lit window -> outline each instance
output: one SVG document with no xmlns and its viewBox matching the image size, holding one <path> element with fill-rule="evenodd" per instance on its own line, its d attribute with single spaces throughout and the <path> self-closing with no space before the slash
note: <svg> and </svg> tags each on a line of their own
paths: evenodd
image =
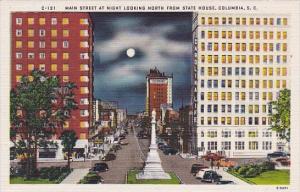
<svg viewBox="0 0 300 192">
<path fill-rule="evenodd" d="M 212 25 L 212 17 L 208 17 L 208 25 Z"/>
<path fill-rule="evenodd" d="M 80 133 L 80 139 L 86 139 L 87 138 L 86 133 Z"/>
<path fill-rule="evenodd" d="M 34 64 L 28 64 L 28 71 L 33 71 L 34 69 Z"/>
<path fill-rule="evenodd" d="M 41 25 L 45 25 L 45 20 L 46 22 L 45 18 L 39 18 L 39 24 Z"/>
<path fill-rule="evenodd" d="M 51 35 L 52 37 L 56 37 L 57 35 L 57 30 L 53 29 L 51 31 Z"/>
<path fill-rule="evenodd" d="M 81 64 L 80 67 L 80 71 L 88 71 L 89 69 L 88 65 L 86 64 Z"/>
<path fill-rule="evenodd" d="M 39 70 L 44 71 L 45 71 L 46 67 L 45 69 L 45 64 L 40 64 L 39 66 Z"/>
<path fill-rule="evenodd" d="M 282 80 L 282 88 L 286 88 L 286 80 Z"/>
<path fill-rule="evenodd" d="M 65 121 L 63 125 L 63 127 L 64 129 L 69 128 L 69 122 L 67 121 Z"/>
<path fill-rule="evenodd" d="M 51 48 L 57 48 L 57 41 L 51 41 Z"/>
<path fill-rule="evenodd" d="M 283 25 L 287 25 L 288 23 L 287 18 L 283 18 Z"/>
<path fill-rule="evenodd" d="M 21 29 L 17 29 L 16 31 L 16 35 L 17 37 L 21 37 L 22 35 L 22 30 Z"/>
<path fill-rule="evenodd" d="M 285 31 L 283 31 L 283 39 L 287 39 L 287 32 Z"/>
<path fill-rule="evenodd" d="M 22 41 L 16 41 L 16 48 L 22 48 Z"/>
<path fill-rule="evenodd" d="M 28 41 L 28 48 L 34 48 L 34 41 Z"/>
<path fill-rule="evenodd" d="M 246 25 L 246 18 L 242 18 L 242 25 Z"/>
<path fill-rule="evenodd" d="M 80 43 L 80 47 L 83 48 L 88 48 L 89 46 L 88 42 L 86 41 L 81 41 Z"/>
<path fill-rule="evenodd" d="M 51 59 L 57 59 L 57 53 L 51 53 Z"/>
<path fill-rule="evenodd" d="M 69 30 L 63 30 L 63 37 L 69 37 Z"/>
<path fill-rule="evenodd" d="M 80 36 L 83 37 L 88 37 L 89 36 L 88 31 L 89 30 L 80 30 Z"/>
<path fill-rule="evenodd" d="M 63 64 L 63 71 L 69 71 L 69 65 L 67 64 Z"/>
<path fill-rule="evenodd" d="M 80 24 L 84 25 L 89 24 L 88 21 L 89 20 L 85 18 L 81 18 L 80 20 Z"/>
<path fill-rule="evenodd" d="M 269 19 L 269 24 L 272 25 L 274 25 L 274 19 L 272 18 Z"/>
<path fill-rule="evenodd" d="M 33 37 L 34 35 L 34 30 L 32 29 L 28 29 L 28 37 Z"/>
<path fill-rule="evenodd" d="M 62 24 L 65 25 L 69 24 L 69 18 L 63 18 L 62 20 Z"/>
<path fill-rule="evenodd" d="M 81 121 L 80 124 L 80 128 L 88 128 L 89 126 L 89 125 L 88 121 Z"/>
<path fill-rule="evenodd" d="M 57 64 L 51 64 L 51 71 L 57 71 Z"/>
<path fill-rule="evenodd" d="M 80 81 L 83 82 L 89 82 L 89 80 L 88 76 L 80 76 Z"/>
<path fill-rule="evenodd" d="M 69 82 L 69 76 L 63 76 L 63 82 Z"/>
<path fill-rule="evenodd" d="M 16 18 L 16 24 L 18 25 L 22 25 L 22 18 Z"/>
<path fill-rule="evenodd" d="M 88 87 L 80 87 L 80 94 L 88 94 L 89 92 L 89 91 Z"/>
<path fill-rule="evenodd" d="M 28 23 L 29 25 L 33 25 L 34 23 L 34 18 L 28 18 Z"/>
<path fill-rule="evenodd" d="M 287 76 L 287 68 L 283 67 L 285 68 L 282 68 L 282 76 Z"/>
<path fill-rule="evenodd" d="M 17 75 L 16 78 L 16 82 L 20 82 L 22 77 L 21 75 Z"/>
<path fill-rule="evenodd" d="M 63 59 L 65 60 L 69 59 L 69 53 L 63 53 Z"/>
</svg>

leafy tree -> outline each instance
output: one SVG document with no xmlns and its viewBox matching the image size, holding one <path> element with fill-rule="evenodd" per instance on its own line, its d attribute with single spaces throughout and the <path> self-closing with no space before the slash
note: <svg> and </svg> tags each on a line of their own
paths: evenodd
<svg viewBox="0 0 300 192">
<path fill-rule="evenodd" d="M 64 150 L 67 151 L 68 168 L 70 169 L 70 158 L 72 151 L 76 144 L 77 139 L 75 131 L 71 130 L 65 130 L 64 132 L 63 130 L 61 137 L 60 136 L 61 142 L 61 143 L 64 147 Z"/>
<path fill-rule="evenodd" d="M 11 141 L 15 143 L 17 153 L 23 156 L 26 166 L 26 176 L 29 177 L 33 176 L 37 169 L 37 151 L 39 147 L 45 148 L 54 143 L 51 140 L 56 133 L 59 133 L 63 126 L 65 121 L 69 119 L 71 111 L 77 108 L 77 105 L 74 99 L 74 94 L 73 92 L 76 87 L 75 83 L 61 83 L 58 77 L 53 76 L 49 76 L 45 73 L 40 71 L 35 70 L 30 73 L 30 76 L 23 76 L 20 82 L 15 86 L 17 87 L 11 89 L 10 98 L 10 123 L 11 121 L 10 137 Z"/>
<path fill-rule="evenodd" d="M 270 102 L 270 104 L 272 107 L 272 109 L 269 114 L 270 117 L 272 122 L 271 129 L 277 132 L 283 134 L 280 134 L 280 138 L 285 140 L 290 143 L 290 90 L 286 89 L 284 89 L 279 92 L 279 96 L 277 100 Z"/>
</svg>

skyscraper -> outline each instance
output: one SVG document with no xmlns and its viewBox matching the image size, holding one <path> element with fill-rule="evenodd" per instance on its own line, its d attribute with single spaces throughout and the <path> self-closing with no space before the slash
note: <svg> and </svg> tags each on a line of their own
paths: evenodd
<svg viewBox="0 0 300 192">
<path fill-rule="evenodd" d="M 20 80 L 22 75 L 28 75 L 32 70 L 37 69 L 45 72 L 52 76 L 59 76 L 62 82 L 74 82 L 78 88 L 75 91 L 75 100 L 78 105 L 78 109 L 73 111 L 69 120 L 65 122 L 63 129 L 71 129 L 75 131 L 79 140 L 76 147 L 81 149 L 88 144 L 88 130 L 92 123 L 93 74 L 93 68 L 92 64 L 93 60 L 93 25 L 90 17 L 88 13 L 50 13 L 28 12 L 16 12 L 12 14 L 12 44 L 11 67 L 11 81 L 12 87 L 16 86 Z M 58 140 L 58 134 L 53 138 Z"/>
<path fill-rule="evenodd" d="M 166 75 L 165 73 L 161 73 L 156 67 L 154 69 L 150 69 L 150 71 L 148 75 L 147 73 L 146 80 L 147 83 L 146 88 L 146 114 L 150 116 L 153 109 L 155 109 L 156 113 L 156 118 L 160 120 L 161 113 L 160 109 L 162 104 L 167 104 L 171 106 L 172 106 L 173 103 L 172 98 L 172 84 L 173 76 L 171 75 Z"/>
<path fill-rule="evenodd" d="M 194 127 L 192 135 L 194 151 L 201 155 L 208 151 L 221 152 L 230 157 L 264 156 L 270 152 L 284 149 L 285 145 L 278 137 L 278 133 L 270 130 L 271 120 L 267 114 L 273 110 L 269 103 L 277 98 L 280 90 L 290 87 L 288 73 L 290 58 L 288 44 L 288 34 L 289 28 L 287 15 L 212 15 L 194 13 L 193 18 L 193 66 L 194 70 L 193 103 Z"/>
</svg>

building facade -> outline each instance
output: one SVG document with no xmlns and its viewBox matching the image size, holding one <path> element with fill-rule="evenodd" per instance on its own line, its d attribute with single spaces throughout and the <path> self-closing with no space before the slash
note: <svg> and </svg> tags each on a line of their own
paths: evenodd
<svg viewBox="0 0 300 192">
<path fill-rule="evenodd" d="M 38 70 L 43 71 L 52 76 L 58 76 L 62 83 L 71 82 L 75 83 L 78 89 L 74 89 L 75 99 L 79 108 L 71 112 L 71 116 L 69 120 L 65 122 L 63 129 L 71 129 L 75 131 L 79 139 L 75 147 L 80 148 L 84 148 L 88 143 L 88 137 L 89 129 L 93 122 L 93 108 L 92 104 L 93 92 L 93 25 L 89 13 L 50 13 L 28 12 L 16 12 L 12 14 L 12 39 L 11 62 L 11 84 L 14 88 L 21 79 L 22 75 L 29 75 L 32 70 Z M 59 136 L 59 132 L 52 138 L 57 140 Z"/>
<path fill-rule="evenodd" d="M 161 113 L 160 109 L 162 104 L 167 104 L 171 106 L 172 106 L 173 102 L 172 97 L 172 84 L 173 76 L 171 75 L 166 75 L 165 73 L 161 73 L 156 67 L 154 69 L 150 69 L 150 71 L 148 75 L 147 73 L 146 80 L 146 110 L 145 110 L 147 115 L 150 116 L 153 109 L 157 110 L 156 111 L 156 117 L 158 121 L 161 117 Z"/>
<path fill-rule="evenodd" d="M 194 126 L 192 132 L 194 145 L 193 150 L 199 155 L 204 154 L 209 151 L 222 153 L 229 157 L 260 157 L 274 151 L 284 150 L 285 143 L 279 139 L 277 133 L 270 130 L 271 120 L 268 114 L 272 109 L 268 103 L 278 98 L 280 89 L 290 88 L 290 83 L 288 78 L 290 57 L 289 53 L 288 22 L 288 15 L 216 15 L 193 13 L 193 120 Z"/>
</svg>

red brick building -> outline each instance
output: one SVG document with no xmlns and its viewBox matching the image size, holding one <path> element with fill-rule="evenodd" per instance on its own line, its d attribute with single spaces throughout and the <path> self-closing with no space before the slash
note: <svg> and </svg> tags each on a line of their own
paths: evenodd
<svg viewBox="0 0 300 192">
<path fill-rule="evenodd" d="M 150 73 L 146 76 L 147 84 L 146 89 L 146 113 L 147 115 L 151 115 L 152 110 L 155 109 L 156 113 L 156 118 L 160 120 L 161 114 L 161 113 L 160 109 L 162 104 L 168 104 L 172 107 L 172 82 L 173 76 L 167 75 L 165 73 L 161 73 L 157 68 L 153 69 L 150 69 Z"/>
<path fill-rule="evenodd" d="M 78 109 L 71 113 L 71 118 L 64 124 L 64 129 L 73 129 L 76 133 L 78 138 L 82 140 L 87 140 L 89 127 L 92 126 L 92 109 L 93 87 L 93 25 L 89 13 L 50 13 L 28 12 L 17 12 L 12 14 L 12 24 L 11 76 L 11 84 L 14 88 L 23 75 L 28 75 L 34 69 L 38 69 L 54 76 L 59 76 L 62 82 L 73 82 L 79 87 L 75 91 L 75 99 L 78 104 Z"/>
</svg>

